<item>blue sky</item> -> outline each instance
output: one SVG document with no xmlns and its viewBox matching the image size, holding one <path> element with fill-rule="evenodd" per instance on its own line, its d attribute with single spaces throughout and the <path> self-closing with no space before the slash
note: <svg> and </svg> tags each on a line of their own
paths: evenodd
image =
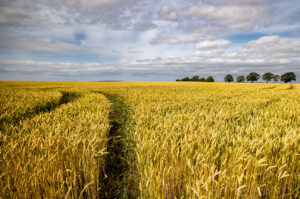
<svg viewBox="0 0 300 199">
<path fill-rule="evenodd" d="M 246 75 L 250 72 L 255 71 L 262 74 L 269 71 L 279 75 L 283 73 L 292 71 L 296 73 L 299 81 L 300 77 L 300 5 L 299 0 L 282 1 L 276 0 L 171 0 L 157 1 L 135 0 L 50 0 L 1 0 L 0 5 L 0 80 L 69 80 L 86 81 L 109 80 L 140 81 L 170 81 L 187 76 L 214 76 L 217 81 L 223 81 L 225 75 L 229 73 L 235 76 Z"/>
</svg>

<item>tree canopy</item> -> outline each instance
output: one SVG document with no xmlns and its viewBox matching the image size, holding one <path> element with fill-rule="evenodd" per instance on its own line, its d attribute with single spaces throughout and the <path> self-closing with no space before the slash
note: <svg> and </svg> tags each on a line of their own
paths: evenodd
<svg viewBox="0 0 300 199">
<path fill-rule="evenodd" d="M 190 81 L 189 77 L 184 77 L 186 78 L 181 79 L 181 81 Z"/>
<path fill-rule="evenodd" d="M 186 77 L 185 77 L 181 79 L 176 79 L 176 81 L 189 81 L 204 82 L 214 82 L 214 78 L 211 76 L 210 75 L 207 79 L 203 77 L 200 78 L 199 76 L 193 76 L 192 78 Z"/>
<path fill-rule="evenodd" d="M 259 74 L 255 72 L 252 72 L 246 77 L 247 81 L 251 81 L 253 84 L 254 81 L 258 81 L 260 79 L 260 75 Z"/>
<path fill-rule="evenodd" d="M 276 82 L 280 79 L 282 81 L 286 83 L 288 82 L 295 81 L 296 81 L 296 76 L 294 72 L 288 72 L 281 75 L 282 76 L 276 75 L 270 72 L 267 72 L 263 74 L 262 79 L 268 83 L 269 82 L 273 80 Z M 260 75 L 259 74 L 255 72 L 250 72 L 246 77 L 242 75 L 237 77 L 236 80 L 236 82 L 245 82 L 245 80 L 252 83 L 259 80 L 260 79 Z M 181 79 L 176 79 L 176 81 L 186 81 L 205 82 L 213 82 L 215 81 L 213 77 L 211 76 L 206 77 L 208 78 L 201 77 L 201 78 L 197 75 L 196 75 L 191 78 L 187 77 L 185 77 Z M 224 78 L 224 81 L 227 82 L 233 82 L 234 80 L 233 76 L 231 74 L 227 74 Z"/>
<path fill-rule="evenodd" d="M 238 76 L 237 78 L 237 82 L 244 82 L 245 81 L 245 77 L 243 76 Z"/>
<path fill-rule="evenodd" d="M 208 82 L 214 82 L 214 78 L 211 76 L 210 76 L 205 80 Z"/>
<path fill-rule="evenodd" d="M 233 76 L 230 74 L 229 74 L 225 76 L 224 81 L 226 82 L 230 82 L 234 81 Z"/>
<path fill-rule="evenodd" d="M 293 81 L 296 81 L 296 76 L 294 72 L 288 72 L 282 75 L 281 76 L 281 81 L 285 82 L 285 83 Z"/>
<path fill-rule="evenodd" d="M 279 79 L 280 78 L 279 75 L 274 75 L 273 78 L 273 80 L 277 82 Z"/>
<path fill-rule="evenodd" d="M 195 76 L 191 78 L 191 81 L 199 81 L 199 76 Z"/>
<path fill-rule="evenodd" d="M 265 73 L 262 77 L 262 79 L 266 81 L 267 83 L 273 79 L 274 78 L 274 74 L 270 72 Z"/>
</svg>

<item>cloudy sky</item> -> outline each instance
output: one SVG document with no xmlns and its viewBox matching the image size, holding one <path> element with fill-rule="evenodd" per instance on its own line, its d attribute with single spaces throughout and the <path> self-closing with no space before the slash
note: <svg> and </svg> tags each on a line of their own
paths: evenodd
<svg viewBox="0 0 300 199">
<path fill-rule="evenodd" d="M 299 81 L 300 77 L 300 5 L 299 0 L 166 0 L 159 1 L 142 0 L 0 0 L 0 80 L 91 80 L 170 81 L 187 76 L 197 75 L 206 77 L 211 74 L 218 81 L 223 81 L 224 75 L 230 73 L 234 75 L 246 75 L 250 72 L 255 71 L 261 74 L 270 71 L 277 74 L 292 71 L 296 73 Z"/>
</svg>

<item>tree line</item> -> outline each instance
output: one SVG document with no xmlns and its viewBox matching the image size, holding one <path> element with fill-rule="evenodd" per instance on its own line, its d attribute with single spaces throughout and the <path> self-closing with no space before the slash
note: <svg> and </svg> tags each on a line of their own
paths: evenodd
<svg viewBox="0 0 300 199">
<path fill-rule="evenodd" d="M 280 81 L 287 83 L 292 81 L 296 81 L 296 76 L 294 72 L 288 72 L 281 75 L 281 76 L 273 74 L 274 73 L 268 72 L 264 74 L 263 73 L 262 79 L 267 83 L 273 80 L 273 81 L 277 82 L 280 78 Z M 250 72 L 246 77 L 246 78 L 243 76 L 239 76 L 236 78 L 236 82 L 245 82 L 246 79 L 248 82 L 252 82 L 252 83 L 257 81 L 260 79 L 260 75 L 259 74 L 255 72 Z M 229 74 L 225 76 L 224 81 L 227 82 L 233 82 L 234 80 L 233 76 L 230 74 Z"/>
<path fill-rule="evenodd" d="M 206 82 L 213 82 L 215 81 L 213 77 L 211 76 L 206 77 L 208 78 L 201 77 L 201 78 L 198 76 L 194 76 L 191 78 L 187 77 L 180 79 L 175 80 L 178 81 L 191 81 Z"/>
<path fill-rule="evenodd" d="M 272 80 L 276 82 L 280 80 L 281 81 L 287 83 L 292 81 L 296 81 L 296 76 L 294 72 L 289 72 L 285 73 L 280 76 L 272 73 L 270 72 L 266 72 L 268 73 L 263 74 L 262 79 L 268 83 L 268 82 L 272 81 Z M 236 82 L 244 82 L 247 80 L 248 82 L 252 82 L 252 83 L 257 81 L 260 79 L 260 75 L 259 74 L 255 72 L 250 72 L 246 77 L 244 76 L 239 76 L 236 78 Z M 186 77 L 185 77 L 181 79 L 177 79 L 176 81 L 185 81 L 204 82 L 214 82 L 214 78 L 211 76 L 210 76 L 206 78 L 197 76 L 193 76 L 192 78 Z M 232 75 L 230 74 L 229 74 L 225 76 L 224 81 L 227 82 L 234 82 L 234 79 Z"/>
</svg>

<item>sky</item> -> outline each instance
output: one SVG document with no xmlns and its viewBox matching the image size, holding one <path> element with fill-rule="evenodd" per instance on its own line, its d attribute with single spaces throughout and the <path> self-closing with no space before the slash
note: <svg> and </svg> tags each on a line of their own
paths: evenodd
<svg viewBox="0 0 300 199">
<path fill-rule="evenodd" d="M 0 0 L 0 80 L 40 80 L 93 81 L 118 80 L 123 81 L 173 81 L 179 78 L 197 75 L 201 77 L 213 76 L 216 81 L 224 81 L 225 74 L 231 74 L 235 77 L 239 75 L 246 75 L 251 72 L 258 72 L 262 76 L 265 71 L 280 75 L 286 72 L 295 72 L 300 83 L 300 0 L 163 0 L 159 1 L 143 0 Z"/>
</svg>

